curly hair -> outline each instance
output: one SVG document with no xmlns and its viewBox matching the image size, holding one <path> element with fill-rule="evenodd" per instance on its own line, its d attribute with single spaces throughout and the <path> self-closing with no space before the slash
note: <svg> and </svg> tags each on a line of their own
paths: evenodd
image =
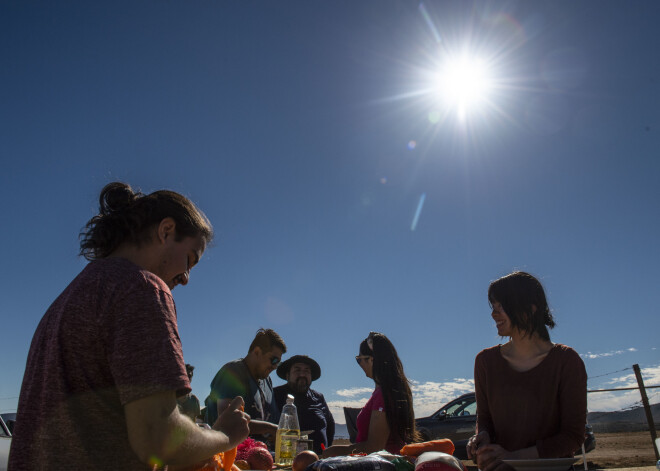
<svg viewBox="0 0 660 471">
<path fill-rule="evenodd" d="M 372 332 L 360 345 L 360 355 L 373 357 L 373 379 L 381 388 L 384 398 L 386 419 L 391 433 L 398 437 L 405 443 L 417 442 L 421 438 L 415 427 L 415 423 L 412 394 L 409 382 L 405 375 L 403 367 L 395 348 L 389 339 L 382 333 Z"/>
<path fill-rule="evenodd" d="M 202 237 L 207 246 L 213 238 L 213 229 L 207 217 L 187 198 L 178 193 L 167 190 L 162 190 L 146 195 L 134 190 L 127 184 L 120 182 L 113 182 L 106 185 L 102 190 L 99 197 L 99 214 L 89 220 L 80 234 L 80 255 L 89 260 L 106 258 L 125 242 L 139 246 L 150 241 L 152 228 L 169 216 L 176 222 L 176 240 L 178 241 L 186 237 Z"/>
<path fill-rule="evenodd" d="M 548 328 L 555 328 L 555 322 L 548 305 L 543 287 L 538 279 L 528 273 L 520 271 L 516 271 L 492 282 L 488 290 L 488 300 L 491 307 L 496 302 L 500 303 L 504 311 L 511 321 L 511 325 L 528 335 L 538 334 L 541 339 L 549 341 L 550 339 Z"/>
</svg>

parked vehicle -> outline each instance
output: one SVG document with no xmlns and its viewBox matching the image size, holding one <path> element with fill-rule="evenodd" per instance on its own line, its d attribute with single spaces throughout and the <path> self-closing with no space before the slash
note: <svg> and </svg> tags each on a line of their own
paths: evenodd
<svg viewBox="0 0 660 471">
<path fill-rule="evenodd" d="M 449 438 L 454 442 L 455 448 L 454 456 L 460 459 L 467 459 L 466 445 L 468 440 L 475 432 L 477 416 L 476 411 L 476 394 L 472 392 L 460 396 L 442 407 L 429 417 L 416 419 L 416 427 L 424 441 L 443 438 Z M 595 439 L 591 426 L 587 424 L 585 428 L 585 440 L 584 447 L 587 453 L 595 449 Z M 576 450 L 576 454 L 581 454 L 582 450 Z"/>
<path fill-rule="evenodd" d="M 420 418 L 416 419 L 416 428 L 421 435 L 424 441 L 443 438 L 451 439 L 455 446 L 454 456 L 460 459 L 467 459 L 466 445 L 468 440 L 475 432 L 476 420 L 476 399 L 474 393 L 467 393 L 446 404 L 429 417 Z"/>
<path fill-rule="evenodd" d="M 7 414 L 0 414 L 0 471 L 7 471 L 9 451 L 11 443 L 11 432 L 9 427 L 6 423 L 4 418 Z M 15 420 L 15 414 L 13 414 L 13 420 Z"/>
</svg>

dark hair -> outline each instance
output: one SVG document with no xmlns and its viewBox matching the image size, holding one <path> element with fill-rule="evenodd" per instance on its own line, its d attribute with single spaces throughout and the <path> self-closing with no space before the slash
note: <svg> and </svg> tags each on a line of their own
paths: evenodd
<svg viewBox="0 0 660 471">
<path fill-rule="evenodd" d="M 192 378 L 195 367 L 194 366 L 189 364 L 185 364 L 186 371 L 189 378 L 190 379 Z"/>
<path fill-rule="evenodd" d="M 257 332 L 255 337 L 249 347 L 248 353 L 252 351 L 255 348 L 259 346 L 263 353 L 271 351 L 274 346 L 279 347 L 283 353 L 286 353 L 287 349 L 283 340 L 279 334 L 272 329 L 268 329 L 260 328 Z"/>
<path fill-rule="evenodd" d="M 538 279 L 526 272 L 517 271 L 491 282 L 488 291 L 488 299 L 491 306 L 496 302 L 500 303 L 502 308 L 509 318 L 513 327 L 518 329 L 527 335 L 538 334 L 541 339 L 549 341 L 548 327 L 552 329 L 555 325 L 553 317 L 548 306 L 544 290 Z"/>
<path fill-rule="evenodd" d="M 175 220 L 176 240 L 178 241 L 185 237 L 202 237 L 207 245 L 213 239 L 213 229 L 207 217 L 187 198 L 175 192 L 167 190 L 156 191 L 147 195 L 135 191 L 127 184 L 119 182 L 108 183 L 102 190 L 99 199 L 99 214 L 90 219 L 81 233 L 80 254 L 88 260 L 101 259 L 110 256 L 121 244 L 130 243 L 139 247 L 151 239 L 150 230 L 168 216 Z"/>
<path fill-rule="evenodd" d="M 412 394 L 408 380 L 405 375 L 402 364 L 395 348 L 389 339 L 383 333 L 371 332 L 368 338 L 362 341 L 360 345 L 360 355 L 373 356 L 373 368 L 372 372 L 374 381 L 380 386 L 384 397 L 386 419 L 390 429 L 390 433 L 400 438 L 403 442 L 408 443 L 419 441 L 420 437 L 415 428 Z"/>
</svg>

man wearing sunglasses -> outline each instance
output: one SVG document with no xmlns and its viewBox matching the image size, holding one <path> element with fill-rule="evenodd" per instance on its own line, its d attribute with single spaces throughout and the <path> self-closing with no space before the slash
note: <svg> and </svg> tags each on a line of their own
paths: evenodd
<svg viewBox="0 0 660 471">
<path fill-rule="evenodd" d="M 275 401 L 273 393 L 272 381 L 269 376 L 280 364 L 282 356 L 286 351 L 286 346 L 282 338 L 274 330 L 260 328 L 249 348 L 247 356 L 230 362 L 224 365 L 218 372 L 211 383 L 211 392 L 205 400 L 206 409 L 205 416 L 207 423 L 213 424 L 218 416 L 218 411 L 222 412 L 236 396 L 241 396 L 245 403 L 245 411 L 251 418 L 249 425 L 251 436 L 256 439 L 266 441 L 273 441 L 277 430 L 277 423 L 279 419 L 279 410 Z"/>
</svg>

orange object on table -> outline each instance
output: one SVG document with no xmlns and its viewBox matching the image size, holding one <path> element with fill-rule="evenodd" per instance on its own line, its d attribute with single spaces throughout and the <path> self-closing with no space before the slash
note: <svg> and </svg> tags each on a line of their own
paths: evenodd
<svg viewBox="0 0 660 471">
<path fill-rule="evenodd" d="M 400 450 L 400 454 L 406 456 L 412 456 L 416 457 L 425 452 L 433 451 L 442 452 L 452 456 L 455 449 L 453 442 L 449 439 L 439 439 L 420 443 L 414 443 L 406 445 Z"/>
<path fill-rule="evenodd" d="M 223 458 L 223 471 L 231 471 L 233 465 L 236 457 L 237 451 L 237 447 L 232 449 L 225 452 Z M 244 406 L 241 406 L 239 410 L 244 411 Z"/>
<path fill-rule="evenodd" d="M 236 448 L 227 451 L 218 453 L 211 458 L 202 467 L 197 469 L 196 471 L 242 471 L 237 467 L 233 465 L 237 454 L 237 446 Z M 239 410 L 243 411 L 245 407 L 241 406 Z"/>
</svg>

